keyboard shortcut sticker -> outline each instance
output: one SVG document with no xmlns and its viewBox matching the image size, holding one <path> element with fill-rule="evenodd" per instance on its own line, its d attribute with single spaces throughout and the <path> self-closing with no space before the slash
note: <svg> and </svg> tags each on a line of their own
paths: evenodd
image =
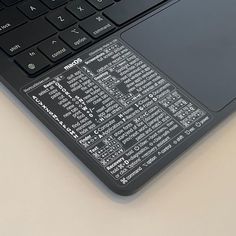
<svg viewBox="0 0 236 236">
<path fill-rule="evenodd" d="M 210 121 L 211 117 L 203 108 L 195 104 L 168 80 L 161 76 L 156 69 L 147 63 L 135 52 L 118 40 L 114 39 L 82 55 L 60 69 L 49 74 L 49 76 L 40 81 L 30 85 L 23 90 L 34 103 L 52 119 L 67 134 L 98 164 L 120 184 L 125 185 L 136 178 L 148 168 L 160 161 L 166 154 L 170 152 Z"/>
</svg>

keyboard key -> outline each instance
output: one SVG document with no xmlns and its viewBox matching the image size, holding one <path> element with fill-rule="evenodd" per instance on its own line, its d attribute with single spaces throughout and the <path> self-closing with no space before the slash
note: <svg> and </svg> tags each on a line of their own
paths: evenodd
<svg viewBox="0 0 236 236">
<path fill-rule="evenodd" d="M 106 34 L 116 28 L 115 27 L 108 19 L 107 19 L 103 16 L 99 14 L 97 14 L 85 20 L 80 23 L 80 27 L 82 28 L 93 37 L 96 38 L 98 38 Z"/>
<path fill-rule="evenodd" d="M 2 11 L 1 10 L 0 17 L 0 35 L 15 28 L 16 27 L 23 24 L 27 22 L 27 18 L 17 9 L 13 8 L 8 8 L 10 9 L 6 9 Z"/>
<path fill-rule="evenodd" d="M 67 5 L 67 9 L 74 15 L 79 19 L 82 20 L 96 13 L 95 9 L 92 7 L 87 3 L 83 0 L 75 0 L 73 1 Z"/>
<path fill-rule="evenodd" d="M 75 50 L 78 50 L 82 48 L 86 45 L 90 44 L 92 41 L 92 39 L 81 29 L 80 29 L 77 24 L 76 26 L 72 27 L 65 31 L 60 34 L 60 38 L 72 48 Z"/>
<path fill-rule="evenodd" d="M 164 0 L 145 0 L 141 1 L 133 0 L 123 0 L 108 8 L 104 11 L 105 16 L 106 16 L 111 20 L 118 25 L 122 25 L 123 24 L 151 8 L 156 6 L 162 2 L 166 1 Z"/>
<path fill-rule="evenodd" d="M 50 64 L 50 63 L 38 50 L 34 49 L 33 49 L 25 52 L 16 57 L 15 61 L 21 66 L 23 70 L 25 70 L 28 74 L 33 75 L 48 67 Z"/>
<path fill-rule="evenodd" d="M 86 0 L 89 2 L 96 8 L 99 10 L 101 10 L 113 4 L 115 2 L 112 0 Z"/>
<path fill-rule="evenodd" d="M 78 20 L 74 17 L 68 12 L 64 9 L 61 9 L 54 12 L 47 16 L 47 19 L 56 27 L 60 30 L 62 30 L 76 23 L 77 21 Z"/>
<path fill-rule="evenodd" d="M 0 10 L 4 9 L 4 7 L 2 3 L 0 3 Z"/>
<path fill-rule="evenodd" d="M 29 18 L 32 19 L 34 19 L 48 12 L 47 8 L 44 5 L 37 0 L 29 0 L 25 2 L 21 4 L 20 4 L 18 8 Z"/>
<path fill-rule="evenodd" d="M 39 47 L 38 47 L 41 52 L 48 57 L 51 61 L 56 62 L 62 59 L 72 53 L 72 52 L 62 41 L 55 37 L 54 37 L 47 40 L 41 44 L 40 43 Z"/>
<path fill-rule="evenodd" d="M 10 6 L 15 4 L 20 1 L 22 0 L 2 0 L 2 1 L 5 5 Z"/>
<path fill-rule="evenodd" d="M 68 2 L 68 0 L 40 0 L 51 9 L 54 9 Z"/>
<path fill-rule="evenodd" d="M 49 24 L 46 20 L 40 18 L 32 22 L 28 23 L 0 37 L 0 46 L 5 52 L 11 56 L 15 55 L 45 39 L 51 36 L 57 32 L 54 27 Z"/>
</svg>

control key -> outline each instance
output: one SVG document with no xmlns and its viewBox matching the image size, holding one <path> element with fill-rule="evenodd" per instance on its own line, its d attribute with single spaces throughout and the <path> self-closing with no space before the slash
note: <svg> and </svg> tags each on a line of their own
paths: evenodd
<svg viewBox="0 0 236 236">
<path fill-rule="evenodd" d="M 72 51 L 60 40 L 56 37 L 54 37 L 45 41 L 38 46 L 40 47 L 38 47 L 41 52 L 53 62 L 56 62 L 62 59 L 72 53 Z"/>
</svg>

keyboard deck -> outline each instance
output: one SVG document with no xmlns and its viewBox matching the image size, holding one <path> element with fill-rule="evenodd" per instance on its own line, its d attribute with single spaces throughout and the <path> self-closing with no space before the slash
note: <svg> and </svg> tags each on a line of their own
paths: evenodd
<svg viewBox="0 0 236 236">
<path fill-rule="evenodd" d="M 150 11 L 158 7 L 167 0 L 75 0 L 71 1 L 67 0 L 29 0 L 25 1 L 17 0 L 0 0 L 0 47 L 8 56 L 13 61 L 18 65 L 30 76 L 36 76 L 54 66 L 69 57 L 102 39 L 108 35 L 116 31 Z"/>
</svg>

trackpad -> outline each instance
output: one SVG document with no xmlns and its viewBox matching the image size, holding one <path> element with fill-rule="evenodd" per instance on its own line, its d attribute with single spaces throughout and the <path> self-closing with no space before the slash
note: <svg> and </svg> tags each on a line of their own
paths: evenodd
<svg viewBox="0 0 236 236">
<path fill-rule="evenodd" d="M 122 34 L 122 38 L 135 49 L 155 65 L 177 83 L 211 110 L 218 111 L 220 110 L 234 99 L 236 95 L 236 28 L 235 24 L 236 20 L 236 0 L 228 0 L 227 4 L 221 0 L 182 0 L 131 29 Z"/>
</svg>

